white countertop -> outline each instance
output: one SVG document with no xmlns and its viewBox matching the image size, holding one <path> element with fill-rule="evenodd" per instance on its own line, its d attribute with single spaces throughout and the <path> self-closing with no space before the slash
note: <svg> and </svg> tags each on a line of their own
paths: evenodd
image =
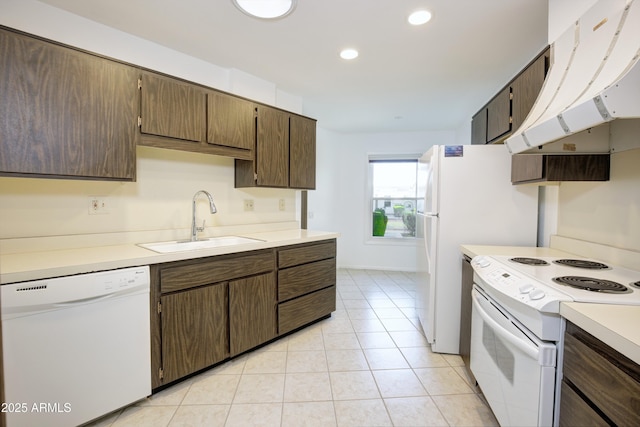
<svg viewBox="0 0 640 427">
<path fill-rule="evenodd" d="M 183 252 L 161 254 L 134 244 L 123 244 L 65 249 L 3 254 L 0 258 L 0 284 L 26 281 L 135 266 L 152 264 L 256 250 L 336 238 L 339 233 L 294 229 L 285 230 L 245 233 L 240 236 L 260 240 L 252 243 Z"/>
<path fill-rule="evenodd" d="M 632 360 L 640 365 L 640 330 L 637 326 L 640 322 L 640 306 L 615 305 L 576 303 L 561 303 L 560 314 L 565 318 Z"/>
<path fill-rule="evenodd" d="M 564 303 L 560 304 L 560 314 L 565 318 L 640 365 L 640 327 L 640 306 L 581 303 Z M 499 246 L 461 245 L 462 254 L 472 257 L 479 255 L 524 256 L 528 257 L 545 256 L 566 256 L 569 252 L 551 248 Z"/>
</svg>

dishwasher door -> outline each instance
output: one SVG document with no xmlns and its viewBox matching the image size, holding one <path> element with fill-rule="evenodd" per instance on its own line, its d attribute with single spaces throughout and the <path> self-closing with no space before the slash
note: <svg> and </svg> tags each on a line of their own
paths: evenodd
<svg viewBox="0 0 640 427">
<path fill-rule="evenodd" d="M 2 285 L 2 320 L 5 393 L 8 426 L 75 426 L 86 422 L 136 401 L 151 394 L 149 288 L 149 267 L 137 267 L 125 269 L 13 284 Z"/>
</svg>

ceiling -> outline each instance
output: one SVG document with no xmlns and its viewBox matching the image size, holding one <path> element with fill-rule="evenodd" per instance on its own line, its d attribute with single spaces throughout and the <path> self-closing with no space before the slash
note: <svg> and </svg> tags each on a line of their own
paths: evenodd
<svg viewBox="0 0 640 427">
<path fill-rule="evenodd" d="M 542 49 L 547 41 L 548 0 L 299 0 L 295 12 L 284 19 L 266 22 L 248 17 L 236 9 L 229 0 L 40 0 L 48 4 L 226 68 L 235 68 L 276 84 L 277 88 L 303 98 L 303 114 L 318 119 L 318 126 L 339 132 L 390 132 L 458 129 Z M 420 27 L 410 26 L 406 21 L 409 12 L 426 7 L 434 16 L 429 23 Z M 338 57 L 338 53 L 343 47 L 356 47 L 361 55 L 350 63 Z"/>
</svg>

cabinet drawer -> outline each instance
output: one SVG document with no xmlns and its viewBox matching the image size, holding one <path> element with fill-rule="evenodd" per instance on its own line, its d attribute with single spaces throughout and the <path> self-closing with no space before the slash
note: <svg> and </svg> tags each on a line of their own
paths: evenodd
<svg viewBox="0 0 640 427">
<path fill-rule="evenodd" d="M 560 413 L 559 424 L 560 427 L 582 426 L 607 427 L 609 424 L 592 408 L 563 380 L 561 387 Z"/>
<path fill-rule="evenodd" d="M 272 251 L 242 255 L 224 256 L 207 258 L 201 261 L 168 267 L 161 269 L 160 274 L 161 292 L 166 293 L 214 283 L 275 270 L 274 255 Z"/>
<path fill-rule="evenodd" d="M 568 322 L 567 329 L 569 333 L 565 334 L 565 345 L 563 371 L 565 379 L 570 382 L 578 389 L 598 408 L 617 425 L 640 425 L 640 383 L 636 375 L 640 372 L 636 364 L 590 335 L 583 331 L 571 332 L 578 329 Z M 579 335 L 580 340 L 573 334 Z"/>
<path fill-rule="evenodd" d="M 284 334 L 329 314 L 336 310 L 336 286 L 327 288 L 281 304 L 279 304 L 279 334 Z"/>
<path fill-rule="evenodd" d="M 335 257 L 325 260 L 290 268 L 278 271 L 278 301 L 284 301 L 328 286 L 335 285 L 336 279 L 336 264 Z"/>
<path fill-rule="evenodd" d="M 322 243 L 295 247 L 278 251 L 278 268 L 284 268 L 307 263 L 330 258 L 335 258 L 336 254 L 336 244 L 335 240 L 331 240 Z"/>
</svg>

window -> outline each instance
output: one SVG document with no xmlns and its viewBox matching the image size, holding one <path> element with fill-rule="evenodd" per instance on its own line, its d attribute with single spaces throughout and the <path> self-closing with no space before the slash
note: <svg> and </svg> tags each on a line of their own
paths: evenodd
<svg viewBox="0 0 640 427">
<path fill-rule="evenodd" d="M 403 156 L 373 156 L 369 157 L 369 179 L 371 194 L 372 215 L 371 220 L 371 236 L 398 239 L 415 238 L 415 227 L 417 195 L 417 170 L 418 164 L 417 155 Z"/>
</svg>

